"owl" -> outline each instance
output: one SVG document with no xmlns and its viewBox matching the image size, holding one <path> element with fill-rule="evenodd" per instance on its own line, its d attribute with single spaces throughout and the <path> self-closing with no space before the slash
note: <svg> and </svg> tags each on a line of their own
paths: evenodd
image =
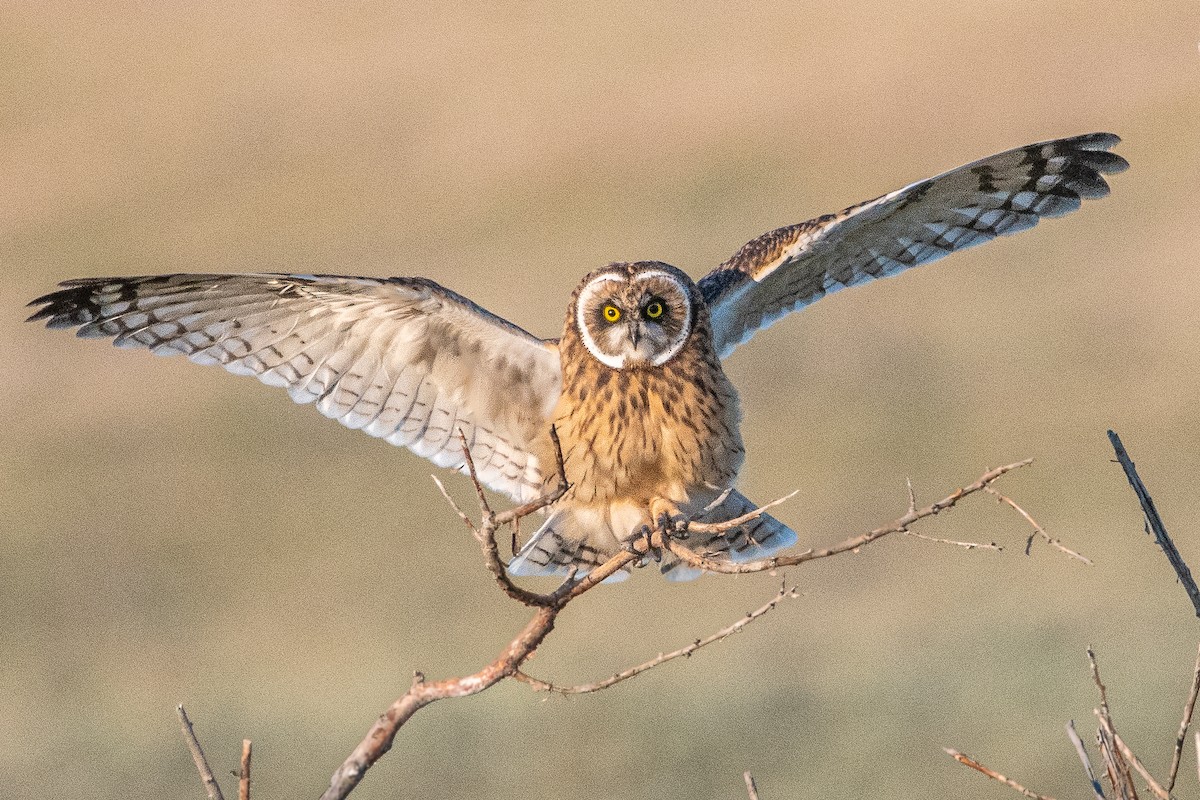
<svg viewBox="0 0 1200 800">
<path fill-rule="evenodd" d="M 286 389 L 296 403 L 312 403 L 321 414 L 460 472 L 467 470 L 464 445 L 483 485 L 524 503 L 557 483 L 552 427 L 558 432 L 568 487 L 508 565 L 515 575 L 587 573 L 650 528 L 680 519 L 731 520 L 756 507 L 734 487 L 744 459 L 738 393 L 723 371 L 722 362 L 757 331 L 833 292 L 900 272 L 1080 208 L 1082 198 L 1100 198 L 1110 191 L 1103 175 L 1119 172 L 1129 164 L 1110 150 L 1120 140 L 1113 134 L 1094 133 L 1011 149 L 832 214 L 775 230 L 754 239 L 696 283 L 678 268 L 656 261 L 612 263 L 587 275 L 572 296 L 559 339 L 540 339 L 432 281 L 421 277 L 368 278 L 317 274 L 188 274 L 72 280 L 30 304 L 50 328 L 77 328 L 81 337 L 112 337 L 116 346 L 177 355 Z M 685 544 L 711 559 L 738 562 L 767 556 L 796 543 L 796 534 L 776 518 L 764 515 L 723 535 L 693 535 Z M 690 579 L 700 573 L 666 555 L 657 562 L 668 579 Z"/>
</svg>

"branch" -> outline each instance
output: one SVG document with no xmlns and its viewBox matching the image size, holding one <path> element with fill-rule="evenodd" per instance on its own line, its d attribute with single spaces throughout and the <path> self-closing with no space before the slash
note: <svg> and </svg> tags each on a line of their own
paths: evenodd
<svg viewBox="0 0 1200 800">
<path fill-rule="evenodd" d="M 1197 615 L 1200 616 L 1200 591 L 1188 567 L 1168 534 L 1151 497 L 1136 470 L 1118 435 L 1110 429 L 1108 435 L 1118 461 L 1121 465 L 1128 481 L 1138 497 L 1148 526 L 1152 531 L 1158 544 L 1174 570 L 1192 602 Z"/>
<path fill-rule="evenodd" d="M 512 675 L 553 629 L 559 607 L 547 606 L 538 609 L 533 618 L 497 658 L 481 670 L 470 675 L 426 683 L 422 674 L 417 672 L 409 690 L 392 704 L 372 726 L 362 741 L 332 776 L 329 789 L 321 796 L 322 800 L 342 800 L 355 788 L 370 767 L 389 750 L 400 728 L 420 709 L 440 699 L 470 696 L 483 691 L 503 679 Z"/>
<path fill-rule="evenodd" d="M 1074 726 L 1074 722 L 1070 719 L 1066 726 L 1067 733 L 1076 750 L 1092 788 L 1095 800 L 1105 800 L 1101 785 L 1095 775 L 1085 747 Z"/>
<path fill-rule="evenodd" d="M 193 758 L 196 767 L 210 800 L 224 800 L 223 795 L 208 763 L 185 710 L 182 704 L 178 704 L 176 709 L 180 720 L 184 737 Z"/>
<path fill-rule="evenodd" d="M 239 800 L 249 800 L 250 796 L 250 778 L 252 747 L 252 741 L 246 738 L 243 742 L 239 778 Z"/>
<path fill-rule="evenodd" d="M 780 556 L 742 563 L 734 563 L 710 559 L 694 552 L 682 543 L 672 538 L 665 542 L 673 554 L 690 566 L 718 573 L 737 574 L 760 572 L 788 566 L 792 566 L 854 550 L 890 534 L 907 530 L 908 526 L 921 519 L 938 514 L 942 511 L 951 508 L 966 496 L 979 492 L 1006 473 L 1032 463 L 1031 458 L 988 471 L 975 482 L 922 509 L 910 508 L 906 514 L 889 524 L 864 534 L 852 537 L 830 547 L 820 550 L 808 550 L 794 556 Z M 720 523 L 705 527 L 719 529 L 728 523 Z M 689 524 L 685 528 L 690 531 L 695 527 Z"/>
<path fill-rule="evenodd" d="M 984 490 L 996 497 L 998 501 L 1006 504 L 1015 510 L 1030 524 L 1034 531 L 1029 537 L 1026 544 L 1026 554 L 1028 555 L 1035 536 L 1039 535 L 1050 545 L 1072 558 L 1079 560 L 1092 567 L 1093 562 L 1086 557 L 1066 547 L 1056 538 L 1051 537 L 1023 508 L 1010 498 L 1006 496 L 989 486 Z"/>
<path fill-rule="evenodd" d="M 746 770 L 743 775 L 747 790 L 748 796 L 748 800 L 759 800 L 759 797 L 756 784 L 750 772 Z"/>
<path fill-rule="evenodd" d="M 769 612 L 785 599 L 796 598 L 800 596 L 794 587 L 790 589 L 784 585 L 768 602 L 747 614 L 732 624 L 703 639 L 697 639 L 685 647 L 658 656 L 643 663 L 615 674 L 606 679 L 592 683 L 572 686 L 560 686 L 536 678 L 519 671 L 513 676 L 518 680 L 531 686 L 533 690 L 568 695 L 591 693 L 602 690 L 629 679 L 669 661 L 682 657 L 689 657 L 698 650 L 733 635 Z"/>
<path fill-rule="evenodd" d="M 1054 798 L 1031 791 L 1015 781 L 985 766 L 962 753 L 951 748 L 943 748 L 944 751 L 960 763 L 978 771 L 990 778 L 1006 785 L 1016 790 L 1025 796 L 1034 800 L 1054 800 Z"/>
<path fill-rule="evenodd" d="M 1200 648 L 1198 648 L 1197 658 L 1194 669 L 1193 679 L 1185 706 L 1175 745 L 1166 789 L 1168 793 L 1173 790 L 1180 764 L 1183 746 L 1192 718 L 1197 696 L 1200 691 Z"/>
</svg>

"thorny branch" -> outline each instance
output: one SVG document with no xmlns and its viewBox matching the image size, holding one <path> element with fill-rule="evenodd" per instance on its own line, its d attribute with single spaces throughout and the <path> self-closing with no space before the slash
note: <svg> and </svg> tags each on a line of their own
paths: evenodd
<svg viewBox="0 0 1200 800">
<path fill-rule="evenodd" d="M 945 752 L 959 762 L 980 772 L 990 778 L 1011 787 L 1025 796 L 1034 800 L 1054 800 L 1054 798 L 1031 791 L 1015 781 L 991 769 L 960 752 L 950 748 L 943 748 Z"/>
</svg>

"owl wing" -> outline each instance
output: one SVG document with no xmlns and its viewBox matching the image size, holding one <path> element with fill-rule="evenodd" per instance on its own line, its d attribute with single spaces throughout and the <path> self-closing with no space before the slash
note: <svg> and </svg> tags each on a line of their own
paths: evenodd
<svg viewBox="0 0 1200 800">
<path fill-rule="evenodd" d="M 1095 133 L 1029 145 L 994 155 L 836 213 L 772 231 L 752 240 L 698 283 L 711 313 L 715 347 L 722 358 L 780 318 L 840 289 L 892 275 L 999 236 L 1027 230 L 1044 217 L 1061 216 L 1080 208 L 1082 198 L 1100 198 L 1110 191 L 1102 175 L 1124 171 L 1129 162 L 1108 151 L 1121 140 L 1111 133 Z"/>
<path fill-rule="evenodd" d="M 74 280 L 29 304 L 43 306 L 29 320 L 47 320 L 48 328 L 77 328 L 80 337 L 114 337 L 116 347 L 144 347 L 159 355 L 183 355 L 198 364 L 217 364 L 234 374 L 254 376 L 267 385 L 283 387 L 297 403 L 313 403 L 323 415 L 424 456 L 438 465 L 462 470 L 465 464 L 458 432 L 464 432 L 482 483 L 521 501 L 538 495 L 543 480 L 537 456 L 560 391 L 561 376 L 558 349 L 433 282 L 418 278 L 377 279 L 320 275 L 249 274 L 179 275 Z"/>
</svg>

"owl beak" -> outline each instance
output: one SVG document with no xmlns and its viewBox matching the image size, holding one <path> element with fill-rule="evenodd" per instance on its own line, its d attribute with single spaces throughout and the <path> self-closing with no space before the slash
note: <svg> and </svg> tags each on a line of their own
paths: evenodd
<svg viewBox="0 0 1200 800">
<path fill-rule="evenodd" d="M 632 347 L 636 350 L 642 337 L 641 321 L 634 321 L 629 327 L 629 336 Z"/>
</svg>

